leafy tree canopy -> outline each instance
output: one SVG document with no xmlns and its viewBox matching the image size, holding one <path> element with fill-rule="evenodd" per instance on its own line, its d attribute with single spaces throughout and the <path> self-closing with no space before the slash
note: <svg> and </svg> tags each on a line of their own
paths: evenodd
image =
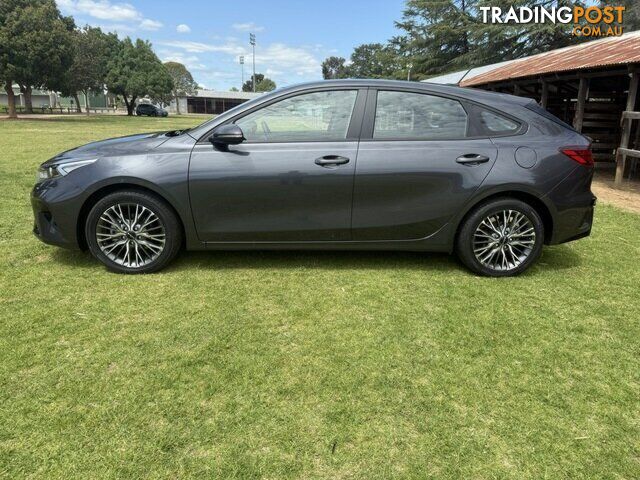
<svg viewBox="0 0 640 480">
<path fill-rule="evenodd" d="M 32 87 L 42 87 L 57 91 L 64 82 L 65 76 L 73 61 L 73 36 L 74 22 L 70 17 L 62 17 L 53 0 L 46 0 L 26 2 L 13 0 L 3 0 L 0 4 L 0 69 L 5 82 L 17 81 L 25 95 L 28 110 L 30 110 Z"/>
<path fill-rule="evenodd" d="M 99 28 L 87 26 L 73 32 L 73 62 L 65 77 L 65 80 L 59 91 L 64 95 L 70 96 L 81 90 L 86 95 L 90 89 L 101 91 L 105 87 L 109 60 L 118 52 L 119 41 L 116 35 L 112 33 L 105 33 Z"/>
<path fill-rule="evenodd" d="M 107 87 L 111 92 L 121 95 L 125 102 L 129 115 L 133 114 L 136 99 L 147 95 L 152 98 L 164 98 L 171 93 L 173 86 L 173 81 L 167 70 L 153 51 L 149 42 L 138 39 L 134 44 L 128 36 L 121 42 L 117 53 L 108 64 Z"/>
<path fill-rule="evenodd" d="M 345 65 L 346 61 L 344 57 L 330 56 L 323 61 L 322 66 L 322 74 L 324 79 L 332 79 L 349 78 L 349 72 L 347 66 Z"/>
<path fill-rule="evenodd" d="M 277 87 L 274 81 L 264 76 L 265 74 L 257 73 L 255 74 L 256 82 L 256 92 L 266 92 L 274 90 Z M 244 83 L 242 87 L 242 91 L 247 92 L 253 92 L 253 84 L 251 78 Z"/>
</svg>

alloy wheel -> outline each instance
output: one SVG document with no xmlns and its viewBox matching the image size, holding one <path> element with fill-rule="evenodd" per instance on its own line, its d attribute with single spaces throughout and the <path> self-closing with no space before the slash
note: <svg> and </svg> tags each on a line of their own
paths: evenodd
<svg viewBox="0 0 640 480">
<path fill-rule="evenodd" d="M 532 221 L 524 214 L 516 210 L 508 209 L 493 213 L 484 218 L 478 225 L 473 236 L 473 250 L 475 257 L 480 264 L 495 271 L 508 271 L 516 268 L 524 262 L 530 255 L 536 243 L 536 233 Z"/>
<path fill-rule="evenodd" d="M 165 247 L 166 235 L 165 227 L 157 214 L 147 207 L 136 203 L 116 203 L 105 210 L 99 217 L 96 228 L 96 241 L 103 254 L 118 265 L 129 268 L 138 268 L 143 267 L 151 263 L 161 255 Z"/>
</svg>

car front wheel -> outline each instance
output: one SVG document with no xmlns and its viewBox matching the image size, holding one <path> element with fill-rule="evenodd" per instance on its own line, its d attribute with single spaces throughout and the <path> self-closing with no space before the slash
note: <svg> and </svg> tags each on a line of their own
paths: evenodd
<svg viewBox="0 0 640 480">
<path fill-rule="evenodd" d="M 163 269 L 177 254 L 182 244 L 182 231 L 176 215 L 166 203 L 151 194 L 137 191 L 123 191 L 110 194 L 97 201 L 88 215 L 85 230 L 88 247 L 93 256 L 99 260 L 111 270 L 121 273 L 149 273 Z"/>
<path fill-rule="evenodd" d="M 520 274 L 532 265 L 540 255 L 544 241 L 544 225 L 537 211 L 528 204 L 517 199 L 504 198 L 492 200 L 476 207 L 464 221 L 456 241 L 456 252 L 463 263 L 474 272 L 482 275 L 495 277 L 512 276 Z"/>
</svg>

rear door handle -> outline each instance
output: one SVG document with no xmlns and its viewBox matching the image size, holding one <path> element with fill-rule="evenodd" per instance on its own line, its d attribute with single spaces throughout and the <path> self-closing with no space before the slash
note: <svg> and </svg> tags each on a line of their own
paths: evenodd
<svg viewBox="0 0 640 480">
<path fill-rule="evenodd" d="M 348 163 L 350 159 L 346 157 L 335 155 L 326 155 L 321 157 L 320 157 L 315 160 L 315 164 L 322 166 L 333 166 L 340 165 Z"/>
<path fill-rule="evenodd" d="M 456 160 L 457 163 L 467 165 L 475 165 L 488 162 L 490 159 L 486 156 L 478 154 L 470 153 L 471 154 L 466 154 L 459 156 Z"/>
</svg>

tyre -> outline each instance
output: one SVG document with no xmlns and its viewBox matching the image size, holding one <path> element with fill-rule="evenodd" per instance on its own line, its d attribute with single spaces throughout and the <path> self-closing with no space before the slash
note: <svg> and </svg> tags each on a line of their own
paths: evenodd
<svg viewBox="0 0 640 480">
<path fill-rule="evenodd" d="M 166 203 L 154 195 L 137 191 L 121 191 L 106 195 L 94 205 L 88 215 L 85 227 L 85 234 L 90 252 L 110 270 L 121 273 L 150 273 L 162 269 L 174 259 L 182 246 L 182 228 L 176 215 Z"/>
<path fill-rule="evenodd" d="M 455 250 L 462 263 L 475 273 L 486 276 L 501 277 L 518 275 L 531 266 L 540 256 L 544 240 L 544 224 L 535 209 L 525 202 L 510 197 L 491 200 L 476 207 L 464 220 L 456 240 Z"/>
</svg>

